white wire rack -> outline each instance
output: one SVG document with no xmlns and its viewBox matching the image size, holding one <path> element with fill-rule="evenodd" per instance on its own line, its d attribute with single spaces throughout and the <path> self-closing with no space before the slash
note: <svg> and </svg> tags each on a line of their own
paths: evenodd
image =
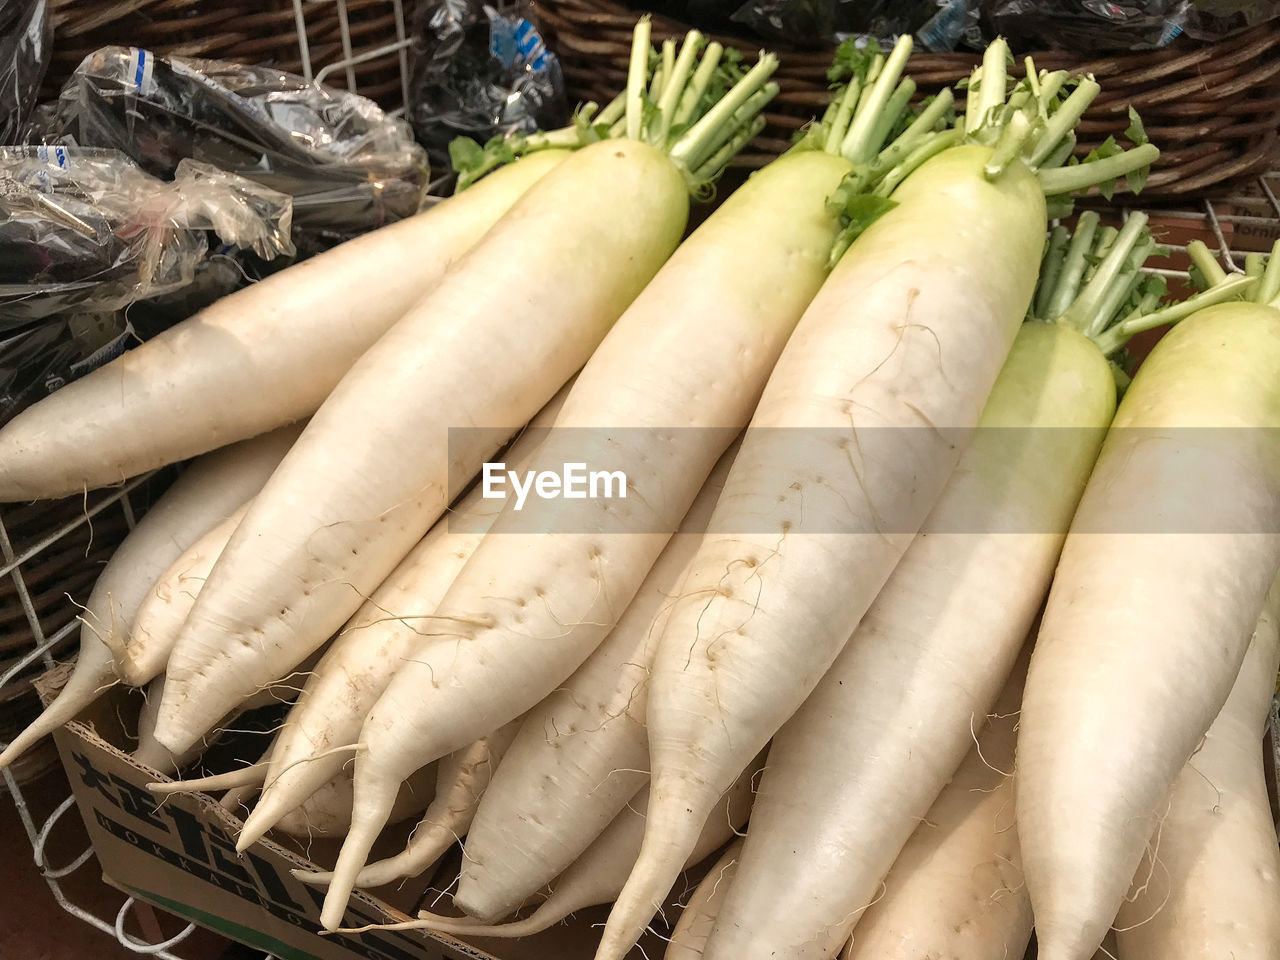
<svg viewBox="0 0 1280 960">
<path fill-rule="evenodd" d="M 39 664 L 52 669 L 59 656 L 70 655 L 70 640 L 80 624 L 74 618 L 55 629 L 46 630 L 23 574 L 93 519 L 115 509 L 122 512 L 126 526 L 131 530 L 140 508 L 133 500 L 146 477 L 94 497 L 78 518 L 53 530 L 19 552 L 15 551 L 4 523 L 5 511 L 0 507 L 0 580 L 11 577 L 33 638 L 31 648 L 0 673 L 0 693 Z M 1280 236 L 1280 174 L 1279 170 L 1256 181 L 1254 188 L 1222 201 L 1205 201 L 1197 207 L 1154 211 L 1156 233 L 1171 224 L 1195 234 L 1209 245 L 1228 272 L 1243 270 L 1245 253 L 1270 249 L 1270 241 Z M 46 851 L 56 829 L 80 829 L 77 817 L 66 818 L 75 803 L 70 794 L 39 824 L 10 769 L 2 777 L 31 843 L 33 857 L 57 902 L 70 914 L 114 937 L 119 943 L 133 952 L 166 960 L 185 960 L 175 949 L 196 929 L 192 924 L 162 942 L 146 943 L 125 930 L 126 922 L 136 901 L 121 894 L 122 903 L 114 917 L 100 916 L 73 902 L 63 889 L 62 880 L 87 867 L 93 859 L 93 850 L 87 847 L 63 866 L 50 863 Z M 348 22 L 346 0 L 293 0 L 304 76 L 320 82 L 337 71 L 344 71 L 349 90 L 358 91 L 354 66 L 398 51 L 402 86 L 407 99 L 409 81 L 406 26 L 402 0 L 386 0 L 395 8 L 396 40 L 355 55 Z M 341 27 L 342 57 L 315 69 L 307 40 L 307 9 L 336 2 Z M 1184 269 L 1157 267 L 1153 271 L 1174 278 L 1187 279 Z M 1185 243 L 1169 242 L 1171 250 L 1185 253 Z"/>
<path fill-rule="evenodd" d="M 78 632 L 79 622 L 75 619 L 47 631 L 34 602 L 24 572 L 105 511 L 120 510 L 127 528 L 131 530 L 139 511 L 132 499 L 145 476 L 96 498 L 76 520 L 52 530 L 33 544 L 16 553 L 4 523 L 4 511 L 0 509 L 0 580 L 10 578 L 32 637 L 31 649 L 11 663 L 0 663 L 0 701 L 6 688 L 38 667 L 53 668 L 59 655 L 71 655 L 70 639 Z M 70 794 L 39 824 L 11 769 L 3 771 L 3 781 L 30 842 L 34 860 L 59 905 L 71 915 L 115 938 L 122 946 L 138 954 L 169 960 L 183 960 L 179 946 L 196 930 L 190 923 L 175 935 L 158 942 L 145 942 L 126 930 L 126 924 L 137 902 L 121 893 L 121 903 L 114 917 L 100 916 L 70 899 L 61 881 L 90 866 L 94 856 L 85 836 L 85 849 L 64 865 L 50 864 L 47 850 L 56 830 L 84 832 L 77 815 L 67 816 L 76 804 Z M 397 53 L 403 104 L 409 101 L 409 39 L 403 0 L 386 0 L 394 10 L 395 39 L 372 49 L 354 50 L 346 0 L 292 0 L 303 76 L 318 83 L 343 70 L 348 91 L 359 92 L 355 66 Z M 342 57 L 323 64 L 313 63 L 308 36 L 308 12 L 333 3 L 339 19 Z M 391 113 L 403 113 L 403 107 Z"/>
</svg>

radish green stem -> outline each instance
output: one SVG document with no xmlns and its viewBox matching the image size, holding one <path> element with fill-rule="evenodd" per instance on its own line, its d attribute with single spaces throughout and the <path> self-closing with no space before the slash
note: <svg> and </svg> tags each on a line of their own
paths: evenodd
<svg viewBox="0 0 1280 960">
<path fill-rule="evenodd" d="M 658 141 L 665 144 L 670 131 L 673 117 L 685 91 L 703 35 L 696 31 L 690 31 L 683 43 L 670 72 L 670 81 L 666 86 L 658 103 L 660 122 Z"/>
<path fill-rule="evenodd" d="M 1086 257 L 1091 248 L 1099 219 L 1094 211 L 1086 211 L 1080 216 L 1075 233 L 1071 240 L 1057 286 L 1051 298 L 1045 315 L 1051 318 L 1055 318 L 1064 314 L 1077 295 L 1087 262 Z"/>
<path fill-rule="evenodd" d="M 1061 168 L 1037 171 L 1043 192 L 1051 196 L 1075 192 L 1116 178 L 1150 165 L 1159 155 L 1158 149 L 1150 144 L 1143 144 L 1117 155 Z"/>
<path fill-rule="evenodd" d="M 1112 226 L 1108 225 L 1100 227 L 1093 245 L 1093 261 L 1086 271 L 1085 276 L 1086 282 L 1091 278 L 1098 265 L 1109 253 L 1119 234 L 1119 230 Z"/>
<path fill-rule="evenodd" d="M 851 162 L 857 164 L 869 162 L 878 146 L 871 143 L 871 136 L 881 112 L 885 110 L 901 77 L 913 46 L 910 34 L 905 34 L 897 42 L 870 90 L 865 104 L 859 104 L 859 110 L 843 141 L 840 152 Z"/>
<path fill-rule="evenodd" d="M 1174 323 L 1206 307 L 1237 298 L 1257 282 L 1255 278 L 1238 275 L 1228 278 L 1222 283 L 1194 295 L 1183 302 L 1174 304 L 1152 313 L 1131 319 L 1127 319 L 1104 331 L 1094 341 L 1105 355 L 1110 355 L 1122 348 L 1127 341 L 1137 334 L 1164 325 Z"/>
<path fill-rule="evenodd" d="M 1004 103 L 1007 93 L 1007 77 L 1006 64 L 1009 53 L 1008 44 L 1001 38 L 997 38 L 987 46 L 983 56 L 981 83 L 978 93 L 978 113 L 976 118 L 969 116 L 968 132 L 973 133 L 986 122 L 992 110 Z"/>
<path fill-rule="evenodd" d="M 1036 169 L 1045 170 L 1061 167 L 1071 156 L 1077 143 L 1077 139 L 1073 131 L 1067 135 L 1042 163 Z"/>
<path fill-rule="evenodd" d="M 1043 76 L 1040 78 L 1041 103 L 1046 105 L 1059 91 L 1069 77 L 1069 73 L 1064 70 L 1058 70 Z M 1091 77 L 1087 79 L 1092 81 Z"/>
<path fill-rule="evenodd" d="M 1061 276 L 1070 235 L 1066 227 L 1059 225 L 1051 231 L 1041 271 L 1041 278 L 1033 306 L 1033 313 L 1038 316 L 1047 316 L 1049 303 L 1058 284 Z"/>
<path fill-rule="evenodd" d="M 888 197 L 897 186 L 911 173 L 930 158 L 961 142 L 963 138 L 963 131 L 957 128 L 938 133 L 926 139 L 911 151 L 898 165 L 888 172 L 874 191 L 875 196 Z"/>
<path fill-rule="evenodd" d="M 708 160 L 694 171 L 694 180 L 699 181 L 707 181 L 713 179 L 728 162 L 747 142 L 763 130 L 766 122 L 763 117 L 755 116 L 746 127 L 741 128 Z"/>
<path fill-rule="evenodd" d="M 676 51 L 674 39 L 667 39 L 663 41 L 661 73 L 662 82 L 658 90 L 653 97 L 655 103 L 660 102 L 668 86 L 673 82 Z"/>
<path fill-rule="evenodd" d="M 1054 147 L 1076 126 L 1087 108 L 1100 92 L 1100 85 L 1091 77 L 1086 77 L 1049 118 L 1044 131 L 1028 159 L 1029 165 L 1036 167 L 1053 152 Z M 1062 80 L 1058 80 L 1057 88 L 1060 88 Z M 1047 77 L 1044 90 L 1048 91 Z"/>
<path fill-rule="evenodd" d="M 745 129 L 763 130 L 763 118 L 758 116 L 760 111 L 779 91 L 778 84 L 770 82 L 754 94 L 735 112 L 728 122 L 716 129 L 713 136 L 704 145 L 702 153 L 709 153 L 712 159 L 718 157 L 721 148 L 727 144 L 739 142 L 739 150 L 750 137 L 739 140 L 739 134 Z M 711 164 L 711 160 L 704 160 L 698 163 L 698 169 Z M 734 150 L 726 156 L 720 166 L 727 162 L 738 150 Z M 755 120 L 761 120 L 760 126 L 755 125 Z M 694 179 L 700 179 L 696 174 Z"/>
<path fill-rule="evenodd" d="M 712 41 L 707 47 L 689 85 L 682 96 L 679 108 L 673 120 L 674 125 L 688 123 L 693 117 L 701 100 L 710 84 L 723 53 L 723 47 L 720 43 Z"/>
<path fill-rule="evenodd" d="M 762 88 L 778 65 L 777 57 L 765 52 L 746 75 L 732 88 L 675 143 L 669 154 L 674 161 L 688 169 L 700 167 L 715 148 L 713 144 L 719 128 L 730 120 L 738 109 L 744 105 L 752 95 Z"/>
<path fill-rule="evenodd" d="M 630 139 L 636 140 L 640 139 L 643 117 L 643 105 L 642 101 L 650 51 L 651 22 L 649 16 L 642 16 L 634 28 L 629 65 L 626 93 L 626 136 Z"/>
<path fill-rule="evenodd" d="M 1198 269 L 1209 286 L 1215 286 L 1226 279 L 1226 273 L 1207 246 L 1201 241 L 1195 240 L 1190 242 L 1187 246 L 1187 252 L 1193 263 Z"/>
<path fill-rule="evenodd" d="M 988 180 L 993 180 L 1000 176 L 1008 165 L 1015 160 L 1032 131 L 1031 123 L 1023 113 L 1016 113 L 1001 131 L 999 138 L 990 158 L 984 168 L 984 173 Z"/>
<path fill-rule="evenodd" d="M 885 106 L 878 116 L 868 142 L 869 152 L 868 160 L 873 159 L 884 145 L 889 133 L 907 106 L 916 89 L 916 83 L 909 77 L 905 77 L 900 82 Z"/>
<path fill-rule="evenodd" d="M 833 118 L 827 130 L 824 151 L 833 155 L 838 155 L 846 132 L 853 115 L 855 105 L 861 93 L 861 81 L 855 76 L 849 81 L 838 101 L 833 99 L 832 104 L 838 104 Z"/>
<path fill-rule="evenodd" d="M 899 137 L 881 151 L 872 165 L 871 172 L 872 178 L 882 172 L 891 169 L 903 160 L 933 129 L 954 103 L 954 96 L 949 88 L 944 88 Z"/>
<path fill-rule="evenodd" d="M 966 92 L 966 98 L 963 128 L 966 133 L 972 133 L 978 125 L 979 101 L 979 90 L 981 79 L 982 68 L 979 66 L 974 68 L 970 75 Z"/>
<path fill-rule="evenodd" d="M 1257 302 L 1264 305 L 1274 304 L 1280 294 L 1280 240 L 1277 240 L 1273 247 L 1257 292 Z"/>
<path fill-rule="evenodd" d="M 1265 268 L 1265 262 L 1261 254 L 1254 252 L 1246 255 L 1245 264 L 1245 275 L 1252 277 L 1259 277 L 1263 276 Z"/>
<path fill-rule="evenodd" d="M 1080 294 L 1062 316 L 1063 322 L 1067 323 L 1088 336 L 1093 332 L 1090 327 L 1109 289 L 1126 264 L 1146 227 L 1147 215 L 1136 211 L 1129 218 L 1098 266 L 1093 276 Z M 1138 265 L 1146 260 L 1145 254 Z"/>
<path fill-rule="evenodd" d="M 626 96 L 624 92 L 617 96 L 602 110 L 596 119 L 596 124 L 611 125 L 623 117 L 626 105 Z"/>
</svg>

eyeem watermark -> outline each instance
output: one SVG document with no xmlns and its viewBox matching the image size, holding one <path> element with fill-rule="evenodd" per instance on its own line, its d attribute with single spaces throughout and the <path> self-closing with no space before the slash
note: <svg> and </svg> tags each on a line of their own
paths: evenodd
<svg viewBox="0 0 1280 960">
<path fill-rule="evenodd" d="M 627 477 L 624 471 L 589 471 L 585 462 L 564 463 L 559 473 L 549 470 L 520 472 L 506 469 L 505 462 L 485 462 L 482 469 L 482 497 L 486 499 L 506 499 L 508 484 L 515 495 L 513 510 L 522 510 L 531 492 L 541 499 L 625 499 L 627 494 Z"/>
</svg>

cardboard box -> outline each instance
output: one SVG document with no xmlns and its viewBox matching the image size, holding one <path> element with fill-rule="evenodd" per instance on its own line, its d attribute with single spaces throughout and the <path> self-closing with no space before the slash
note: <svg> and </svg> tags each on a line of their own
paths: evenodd
<svg viewBox="0 0 1280 960">
<path fill-rule="evenodd" d="M 136 715 L 139 697 L 117 688 L 78 718 L 55 733 L 56 744 L 106 882 L 137 899 L 284 960 L 580 960 L 591 960 L 608 907 L 585 911 L 542 934 L 518 940 L 479 940 L 470 943 L 424 931 L 373 931 L 362 934 L 319 935 L 319 912 L 324 890 L 299 883 L 289 872 L 292 868 L 319 869 L 306 855 L 309 849 L 328 870 L 336 857 L 337 840 L 307 842 L 271 835 L 238 857 L 234 849 L 241 822 L 204 794 L 180 794 L 161 800 L 145 789 L 156 773 L 132 760 L 122 746 L 129 742 L 128 725 Z M 431 899 L 428 877 L 380 890 L 381 898 L 357 892 L 347 910 L 345 927 L 411 919 L 423 899 Z M 46 702 L 61 689 L 70 668 L 62 666 L 43 677 L 38 686 Z M 412 821 L 374 850 L 383 857 L 402 847 Z M 663 946 L 656 938 L 648 945 L 648 956 L 661 956 Z"/>
</svg>

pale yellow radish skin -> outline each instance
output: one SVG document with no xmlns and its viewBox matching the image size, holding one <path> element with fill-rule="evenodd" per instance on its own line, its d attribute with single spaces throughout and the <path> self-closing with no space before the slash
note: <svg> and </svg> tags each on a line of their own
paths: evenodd
<svg viewBox="0 0 1280 960">
<path fill-rule="evenodd" d="M 1021 874 L 1013 804 L 1013 784 L 1017 721 L 1029 649 L 1016 666 L 990 717 L 975 726 L 977 742 L 899 854 L 876 896 L 854 922 L 852 939 L 843 954 L 844 960 L 918 960 L 923 957 L 951 960 L 1022 960 L 1034 926 L 1031 909 Z"/>
<path fill-rule="evenodd" d="M 178 635 L 208 574 L 249 507 L 247 503 L 217 524 L 186 550 L 154 585 L 141 603 L 123 647 L 115 656 L 115 672 L 125 683 L 140 687 L 146 685 L 163 671 Z M 156 703 L 147 702 L 157 717 L 164 684 L 153 687 Z M 155 715 L 151 719 L 154 732 Z"/>
<path fill-rule="evenodd" d="M 572 677 L 527 715 L 485 794 L 469 831 L 455 902 L 469 915 L 492 920 L 507 915 L 561 872 L 601 833 L 648 779 L 648 745 L 645 724 L 646 685 L 664 614 L 676 593 L 685 568 L 697 548 L 732 461 L 736 445 L 723 456 L 613 631 Z"/>
<path fill-rule="evenodd" d="M 80 650 L 73 673 L 55 701 L 0 754 L 0 769 L 10 764 L 44 736 L 73 718 L 116 680 L 113 651 L 123 648 L 129 627 L 150 588 L 185 549 L 259 490 L 296 437 L 296 430 L 290 427 L 213 452 L 191 463 L 122 542 L 97 579 L 81 613 Z"/>
<path fill-rule="evenodd" d="M 707 873 L 683 908 L 664 955 L 664 960 L 701 960 L 722 904 L 735 875 L 740 858 L 743 842 L 741 837 L 732 843 Z"/>
<path fill-rule="evenodd" d="M 1206 960 L 1210 958 L 1265 960 L 1280 956 L 1280 846 L 1270 811 L 1262 761 L 1262 737 L 1280 663 L 1280 581 L 1274 583 L 1232 692 L 1195 754 L 1178 777 L 1157 832 L 1151 839 L 1151 849 L 1137 871 L 1135 884 L 1117 916 L 1118 960 Z"/>
<path fill-rule="evenodd" d="M 774 369 L 705 537 L 662 635 L 650 685 L 648 712 L 653 798 L 644 850 L 603 934 L 597 960 L 620 960 L 631 947 L 677 872 L 709 804 L 813 690 L 874 599 L 937 499 L 981 410 L 1025 315 L 1037 278 L 1044 226 L 1045 203 L 1032 173 L 1015 163 L 992 183 L 982 173 L 991 151 L 969 145 L 947 150 L 922 165 L 893 194 L 898 204 L 855 240 L 805 314 Z M 763 938 L 752 947 L 769 954 Z"/>
<path fill-rule="evenodd" d="M 626 473 L 626 499 L 546 500 L 506 508 L 439 606 L 441 636 L 425 641 L 388 686 L 364 725 L 357 761 L 357 813 L 325 905 L 324 924 L 334 925 L 396 783 L 420 764 L 438 757 L 536 705 L 578 668 L 616 624 L 722 453 L 749 419 L 765 380 L 799 316 L 821 284 L 839 223 L 825 202 L 850 167 L 844 159 L 815 152 L 796 154 L 758 172 L 694 232 L 635 299 L 584 368 L 565 403 L 554 434 L 535 456 L 529 470 L 559 470 L 567 462 L 583 462 Z M 562 173 L 587 156 L 588 147 L 559 169 Z"/>
<path fill-rule="evenodd" d="M 1062 323 L 1027 322 L 1019 332 L 979 419 L 979 427 L 919 534 L 821 682 L 775 738 L 771 761 L 762 780 L 739 876 L 727 899 L 707 958 L 746 956 L 754 942 L 800 957 L 830 957 L 848 937 L 848 928 L 873 899 L 903 846 L 973 745 L 973 731 L 993 707 L 1049 588 L 1059 551 L 1115 409 L 1115 384 L 1107 361 L 1088 339 Z"/>
<path fill-rule="evenodd" d="M 343 628 L 308 681 L 275 742 L 264 790 L 236 842 L 241 851 L 263 834 L 280 817 L 299 806 L 305 798 L 341 772 L 350 777 L 352 755 L 366 715 L 422 635 L 434 631 L 434 615 L 444 593 L 480 543 L 500 509 L 501 500 L 485 499 L 479 486 L 458 505 L 455 514 L 438 521 Z M 569 387 L 562 389 L 530 422 L 529 429 L 514 442 L 506 455 L 515 465 L 527 460 L 555 421 Z M 454 533 L 450 525 L 456 522 L 463 528 Z"/>
<path fill-rule="evenodd" d="M 378 887 L 404 877 L 418 876 L 436 863 L 443 854 L 466 834 L 494 773 L 521 725 L 522 718 L 439 760 L 434 798 L 411 835 L 405 849 L 393 857 L 369 864 L 361 871 L 356 884 L 360 888 Z M 292 871 L 295 877 L 304 882 L 325 885 L 332 880 L 332 872 Z"/>
<path fill-rule="evenodd" d="M 492 925 L 470 918 L 451 918 L 420 912 L 418 921 L 388 925 L 387 929 L 425 928 L 458 935 L 517 938 L 545 930 L 577 910 L 608 902 L 620 891 L 642 842 L 648 805 L 648 790 L 642 790 L 552 885 L 550 894 L 528 917 L 506 924 Z M 715 805 L 686 861 L 686 868 L 697 864 L 721 847 L 740 831 L 749 816 L 754 784 L 763 757 L 759 757 L 734 783 Z"/>
<path fill-rule="evenodd" d="M 1120 907 L 1177 777 L 1230 693 L 1280 557 L 1280 349 L 1280 311 L 1248 303 L 1229 303 L 1200 311 L 1168 332 L 1147 357 L 1122 401 L 1062 552 L 1032 660 L 1018 737 L 1017 817 L 1026 878 L 1036 917 L 1040 960 L 1089 960 Z"/>
<path fill-rule="evenodd" d="M 0 430 L 0 502 L 63 496 L 104 486 L 310 416 L 360 356 L 428 290 L 494 224 L 529 187 L 569 154 L 555 149 L 530 155 L 423 213 L 352 240 L 230 295 L 28 409 Z"/>
<path fill-rule="evenodd" d="M 598 142 L 577 152 L 536 183 L 480 241 L 356 363 L 329 396 L 249 511 L 208 578 L 172 654 L 157 737 L 172 749 L 181 751 L 248 691 L 284 673 L 342 625 L 422 536 L 508 433 L 529 420 L 589 357 L 613 323 L 676 246 L 688 215 L 687 185 L 663 152 L 630 140 Z M 480 728 L 414 767 L 449 752 L 508 718 Z M 495 262 L 515 271 L 501 284 L 494 283 Z M 457 435 L 458 426 L 480 428 Z"/>
</svg>

